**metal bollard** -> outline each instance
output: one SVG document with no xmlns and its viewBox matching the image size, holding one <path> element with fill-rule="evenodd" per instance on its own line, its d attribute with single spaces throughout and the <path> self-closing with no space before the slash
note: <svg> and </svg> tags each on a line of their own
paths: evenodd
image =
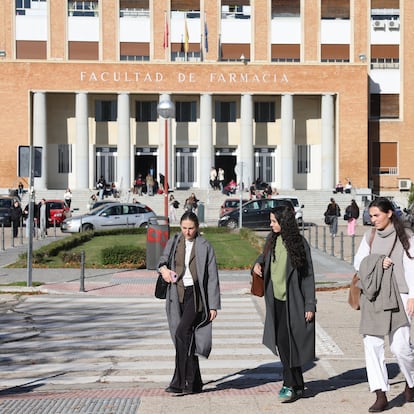
<svg viewBox="0 0 414 414">
<path fill-rule="evenodd" d="M 313 227 L 309 226 L 308 229 L 308 238 L 309 246 L 312 247 L 311 238 L 311 233 L 312 235 L 311 228 Z"/>
<path fill-rule="evenodd" d="M 318 225 L 315 225 L 315 248 L 317 249 L 319 248 L 318 243 L 319 245 L 319 229 Z"/>
<path fill-rule="evenodd" d="M 331 235 L 331 256 L 335 256 L 334 249 L 335 245 L 334 241 L 335 239 L 334 235 Z"/>
<path fill-rule="evenodd" d="M 327 250 L 326 235 L 326 227 L 323 227 L 323 252 L 325 252 L 326 254 Z"/>
<path fill-rule="evenodd" d="M 81 270 L 80 277 L 80 292 L 85 292 L 85 287 L 84 283 L 85 275 L 85 251 L 82 250 L 81 252 L 81 256 L 80 269 Z"/>
<path fill-rule="evenodd" d="M 1 231 L 2 239 L 2 249 L 4 252 L 5 248 L 5 238 L 4 227 L 4 223 L 2 223 L 2 233 Z"/>
<path fill-rule="evenodd" d="M 11 222 L 11 247 L 14 248 L 14 224 L 15 223 Z"/>
<path fill-rule="evenodd" d="M 341 260 L 344 260 L 344 235 L 342 231 L 340 234 L 340 254 Z"/>
<path fill-rule="evenodd" d="M 352 266 L 354 264 L 355 250 L 355 235 L 350 236 L 352 237 L 351 242 L 351 262 Z"/>
<path fill-rule="evenodd" d="M 20 223 L 20 243 L 22 246 L 24 242 L 23 241 L 23 229 L 24 227 L 23 218 L 22 216 Z"/>
</svg>

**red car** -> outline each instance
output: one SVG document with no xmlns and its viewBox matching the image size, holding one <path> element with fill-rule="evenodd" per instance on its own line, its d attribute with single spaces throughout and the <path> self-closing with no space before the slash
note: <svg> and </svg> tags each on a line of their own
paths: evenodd
<svg viewBox="0 0 414 414">
<path fill-rule="evenodd" d="M 62 223 L 65 218 L 70 217 L 70 209 L 65 204 L 64 200 L 46 200 L 47 210 L 49 212 L 48 219 L 48 227 L 53 227 L 55 222 L 57 227 Z"/>
</svg>

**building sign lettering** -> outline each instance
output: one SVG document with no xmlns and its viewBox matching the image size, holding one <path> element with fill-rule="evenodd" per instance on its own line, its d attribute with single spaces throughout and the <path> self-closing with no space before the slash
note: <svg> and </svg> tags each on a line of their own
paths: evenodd
<svg viewBox="0 0 414 414">
<path fill-rule="evenodd" d="M 214 72 L 197 74 L 192 72 L 179 72 L 175 74 L 158 72 L 141 72 L 127 71 L 123 72 L 119 71 L 109 72 L 111 71 L 94 72 L 80 71 L 80 78 L 81 82 L 90 83 L 105 83 L 109 82 L 126 83 L 161 84 L 165 82 L 176 82 L 179 84 L 187 84 L 200 83 L 237 85 L 238 84 L 288 84 L 288 77 L 285 73 L 265 72 L 260 73 L 242 72 L 238 73 L 234 72 Z"/>
</svg>

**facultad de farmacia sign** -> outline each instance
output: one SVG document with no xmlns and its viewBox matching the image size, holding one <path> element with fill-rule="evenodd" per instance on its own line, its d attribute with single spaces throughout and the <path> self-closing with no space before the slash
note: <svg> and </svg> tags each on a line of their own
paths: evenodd
<svg viewBox="0 0 414 414">
<path fill-rule="evenodd" d="M 80 71 L 80 81 L 84 83 L 109 83 L 113 82 L 120 83 L 155 84 L 159 84 L 175 82 L 178 84 L 219 84 L 223 85 L 270 84 L 288 84 L 288 78 L 285 73 L 267 72 L 258 73 L 254 72 L 225 72 L 214 71 L 205 73 L 183 72 L 175 72 L 171 71 L 167 73 L 157 71 L 151 72 L 129 71 L 96 71 Z"/>
</svg>

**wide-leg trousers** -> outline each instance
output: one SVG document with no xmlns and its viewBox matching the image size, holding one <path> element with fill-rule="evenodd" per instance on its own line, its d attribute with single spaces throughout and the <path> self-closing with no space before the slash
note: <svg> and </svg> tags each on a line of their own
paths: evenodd
<svg viewBox="0 0 414 414">
<path fill-rule="evenodd" d="M 185 288 L 183 303 L 180 305 L 181 309 L 181 319 L 178 325 L 175 336 L 176 357 L 175 358 L 175 371 L 170 386 L 175 388 L 197 392 L 202 390 L 202 382 L 198 358 L 194 353 L 194 345 L 192 340 L 194 327 L 200 318 L 200 313 L 196 311 L 194 297 L 193 286 Z"/>
<path fill-rule="evenodd" d="M 388 391 L 390 387 L 389 385 L 388 374 L 385 361 L 385 349 L 384 351 L 385 340 L 385 336 L 378 336 L 364 335 L 363 339 L 367 374 L 370 391 L 373 392 L 377 390 Z M 414 349 L 411 343 L 410 332 L 411 326 L 404 326 L 389 333 L 389 343 L 390 349 L 397 361 L 401 372 L 404 376 L 407 383 L 410 388 L 414 387 Z M 408 298 L 408 294 L 401 294 L 401 298 L 405 309 Z"/>
<path fill-rule="evenodd" d="M 283 385 L 296 390 L 304 390 L 304 382 L 303 378 L 302 367 L 290 367 L 291 356 L 290 353 L 289 333 L 287 323 L 287 316 L 286 301 L 282 301 L 274 299 L 275 310 L 276 338 L 279 355 L 283 368 Z"/>
</svg>

